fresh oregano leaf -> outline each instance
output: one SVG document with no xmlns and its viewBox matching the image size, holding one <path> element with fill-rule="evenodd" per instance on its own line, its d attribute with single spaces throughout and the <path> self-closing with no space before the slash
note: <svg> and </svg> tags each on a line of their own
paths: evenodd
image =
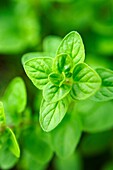
<svg viewBox="0 0 113 170">
<path fill-rule="evenodd" d="M 99 88 L 101 84 L 101 80 L 98 74 L 91 68 L 86 64 L 85 63 L 81 63 L 79 64 L 74 68 L 73 75 L 73 80 L 74 82 L 72 86 L 71 95 L 74 99 L 81 100 L 83 100 L 89 97 L 95 93 Z"/>
<path fill-rule="evenodd" d="M 38 58 L 34 58 L 30 60 L 29 60 L 23 65 L 26 73 L 27 75 L 36 87 L 40 89 L 44 89 L 43 88 L 48 82 L 48 76 L 52 71 L 51 66 L 52 68 L 52 58 L 48 57 L 36 57 Z"/>
<path fill-rule="evenodd" d="M 71 90 L 71 86 L 66 84 L 62 84 L 59 88 L 59 86 L 55 86 L 53 83 L 49 82 L 45 85 L 45 86 L 43 90 L 43 96 L 46 101 L 51 102 L 56 102 L 60 100 L 66 96 L 70 91 Z"/>
<path fill-rule="evenodd" d="M 105 101 L 113 99 L 113 71 L 112 71 L 108 69 L 103 68 L 100 68 L 96 69 L 97 72 L 98 73 L 102 80 L 102 83 L 100 88 L 91 99 L 95 100 L 96 101 Z"/>
<path fill-rule="evenodd" d="M 8 128 L 6 129 L 9 135 L 8 141 L 9 147 L 9 148 L 11 151 L 17 158 L 20 157 L 20 151 L 19 146 L 17 142 L 16 138 L 13 132 L 10 128 L 6 127 Z"/>
<path fill-rule="evenodd" d="M 76 31 L 73 31 L 71 32 L 65 36 L 60 45 L 57 52 L 57 55 L 62 53 L 66 53 L 73 59 L 73 63 L 76 64 L 77 64 L 84 61 L 85 57 L 84 47 L 81 37 Z"/>
<path fill-rule="evenodd" d="M 54 60 L 53 65 L 53 70 L 55 70 L 55 71 L 60 73 L 65 72 L 66 74 L 69 73 L 72 67 L 72 60 L 70 56 L 66 54 L 59 54 L 61 55 L 57 55 Z"/>
<path fill-rule="evenodd" d="M 78 120 L 74 120 L 71 118 L 70 120 L 70 115 L 66 115 L 66 116 L 63 120 L 61 124 L 55 129 L 51 132 L 52 136 L 52 139 L 53 147 L 57 155 L 61 158 L 65 159 L 69 157 L 70 155 L 74 153 L 75 148 L 76 148 L 81 136 L 81 127 Z"/>
<path fill-rule="evenodd" d="M 50 74 L 48 78 L 49 78 L 49 79 L 53 84 L 57 86 L 61 86 L 65 79 L 65 78 L 64 74 L 59 74 L 54 72 Z"/>
<path fill-rule="evenodd" d="M 69 103 L 68 97 L 66 97 L 61 100 L 53 103 L 47 102 L 44 100 L 42 102 L 40 109 L 40 123 L 43 130 L 48 132 L 55 128 L 61 121 L 65 115 L 67 111 Z"/>
</svg>

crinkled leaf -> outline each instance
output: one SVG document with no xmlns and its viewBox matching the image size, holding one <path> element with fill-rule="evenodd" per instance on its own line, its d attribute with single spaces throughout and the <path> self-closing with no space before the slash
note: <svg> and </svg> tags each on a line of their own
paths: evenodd
<svg viewBox="0 0 113 170">
<path fill-rule="evenodd" d="M 91 68 L 86 64 L 85 63 L 81 63 L 77 65 L 74 69 L 73 74 L 73 78 L 74 82 L 72 87 L 71 96 L 75 99 L 79 100 L 83 100 L 89 97 L 95 93 L 99 88 L 101 83 L 101 80 L 98 74 Z"/>
<path fill-rule="evenodd" d="M 61 55 L 57 55 L 54 60 L 53 65 L 53 70 L 55 70 L 55 71 L 60 73 L 65 72 L 67 75 L 69 73 L 72 67 L 72 60 L 70 56 L 66 54 L 59 54 Z"/>
<path fill-rule="evenodd" d="M 71 86 L 66 84 L 62 84 L 59 88 L 59 86 L 55 86 L 53 83 L 49 82 L 48 82 L 46 86 L 44 87 L 43 92 L 43 96 L 45 100 L 52 103 L 52 102 L 56 102 L 60 100 L 66 96 L 70 91 L 71 90 Z"/>
<path fill-rule="evenodd" d="M 53 103 L 47 102 L 44 100 L 42 102 L 40 112 L 40 123 L 43 130 L 49 132 L 47 131 L 51 131 L 53 129 L 61 122 L 67 111 L 69 103 L 68 97 L 66 97 L 61 100 Z"/>
<path fill-rule="evenodd" d="M 69 119 L 71 118 L 67 116 L 69 115 L 67 115 L 63 121 L 52 133 L 52 138 L 53 148 L 58 156 L 61 158 L 65 159 L 69 157 L 74 152 L 75 148 L 76 148 L 81 136 L 81 128 L 78 120 Z"/>
<path fill-rule="evenodd" d="M 2 128 L 5 124 L 6 123 L 4 111 L 3 104 L 4 103 L 0 102 L 0 130 L 1 132 Z"/>
<path fill-rule="evenodd" d="M 9 148 L 11 151 L 17 158 L 20 157 L 20 151 L 19 146 L 17 142 L 16 138 L 13 132 L 10 128 L 7 127 L 7 131 L 9 134 L 8 142 L 9 144 Z"/>
<path fill-rule="evenodd" d="M 98 72 L 96 73 L 98 73 L 102 80 L 102 83 L 100 88 L 91 99 L 98 101 L 105 101 L 113 99 L 113 71 L 109 70 L 110 69 L 99 68 L 95 70 Z"/>
<path fill-rule="evenodd" d="M 61 86 L 65 79 L 65 76 L 62 74 L 60 74 L 53 72 L 48 76 L 50 77 L 48 77 L 51 82 L 55 85 L 57 86 Z"/>
<path fill-rule="evenodd" d="M 52 58 L 48 57 L 36 57 L 38 58 L 34 58 L 30 60 L 29 60 L 23 65 L 26 73 L 27 75 L 36 87 L 40 89 L 44 89 L 43 88 L 48 82 L 48 75 L 51 73 L 52 69 L 51 71 L 52 63 Z"/>
<path fill-rule="evenodd" d="M 57 55 L 63 53 L 67 53 L 73 60 L 74 64 L 77 64 L 84 61 L 85 57 L 84 47 L 81 37 L 76 31 L 73 31 L 71 32 L 65 36 L 60 45 L 57 52 Z"/>
</svg>

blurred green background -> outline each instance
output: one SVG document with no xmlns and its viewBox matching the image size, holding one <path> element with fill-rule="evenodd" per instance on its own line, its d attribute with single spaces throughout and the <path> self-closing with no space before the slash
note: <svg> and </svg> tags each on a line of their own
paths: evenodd
<svg viewBox="0 0 113 170">
<path fill-rule="evenodd" d="M 94 68 L 99 67 L 105 67 L 113 70 L 113 0 L 0 0 L 0 98 L 1 98 L 8 84 L 13 78 L 17 76 L 21 76 L 24 80 L 26 84 L 28 96 L 28 105 L 34 112 L 38 112 L 39 107 L 40 103 L 40 93 L 32 84 L 25 74 L 21 63 L 21 59 L 22 55 L 28 52 L 39 52 L 44 51 L 51 52 L 55 50 L 58 46 L 61 39 L 69 32 L 74 30 L 79 32 L 83 40 L 85 48 L 86 58 L 86 63 L 87 63 Z M 101 127 L 101 122 L 99 122 L 96 131 L 93 122 L 93 116 L 91 117 L 91 121 L 93 125 L 90 133 L 84 132 L 82 136 L 81 140 L 77 148 L 76 155 L 72 155 L 68 160 L 59 160 L 55 157 L 46 167 L 51 170 L 69 170 L 69 168 L 72 170 L 113 170 L 113 133 L 112 129 L 113 125 L 113 101 L 109 102 L 96 104 L 96 102 L 88 105 L 87 102 L 82 102 L 82 107 L 80 110 L 79 107 L 80 103 L 77 104 L 77 108 L 75 109 L 80 115 L 89 114 L 93 108 L 100 107 L 98 108 L 102 108 L 95 113 L 101 116 L 95 121 L 97 122 L 104 114 L 105 127 Z M 22 160 L 16 165 L 14 169 L 24 170 L 23 165 L 24 160 L 20 159 Z M 106 116 L 112 121 L 108 121 L 108 125 L 106 125 Z M 99 133 L 93 133 L 92 134 L 93 130 Z M 30 160 L 29 159 L 26 155 L 26 160 Z M 87 126 L 85 129 L 87 132 Z M 69 163 L 66 165 L 67 161 Z M 109 117 L 110 113 L 111 117 Z"/>
</svg>

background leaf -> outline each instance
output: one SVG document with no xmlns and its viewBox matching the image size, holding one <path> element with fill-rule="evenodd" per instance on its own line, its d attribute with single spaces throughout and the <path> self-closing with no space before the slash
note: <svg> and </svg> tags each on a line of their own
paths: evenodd
<svg viewBox="0 0 113 170">
<path fill-rule="evenodd" d="M 6 121 L 5 123 L 6 119 L 5 121 L 5 116 L 4 111 L 3 104 L 4 103 L 0 102 L 0 131 L 2 127 L 1 126 L 5 125 Z"/>
<path fill-rule="evenodd" d="M 74 69 L 73 73 L 73 77 L 74 83 L 72 87 L 71 96 L 75 99 L 79 100 L 83 100 L 89 97 L 95 93 L 99 88 L 101 83 L 101 80 L 98 74 L 91 68 L 86 64 L 85 63 L 81 63 L 77 65 Z"/>
<path fill-rule="evenodd" d="M 26 97 L 27 99 L 26 92 L 26 88 L 24 82 L 20 77 L 17 77 L 13 79 L 8 86 L 3 97 L 5 113 L 6 113 L 6 118 L 7 124 L 11 125 L 16 124 L 20 121 L 21 113 L 22 112 L 24 111 L 26 104 Z"/>
<path fill-rule="evenodd" d="M 66 53 L 73 59 L 74 64 L 77 64 L 84 61 L 85 57 L 84 46 L 82 40 L 80 36 L 77 32 L 73 31 L 71 32 L 65 36 L 60 45 L 58 49 L 57 54 Z"/>
<path fill-rule="evenodd" d="M 58 157 L 59 156 L 61 158 L 65 159 L 69 157 L 74 152 L 75 148 L 76 148 L 81 136 L 81 128 L 79 122 L 78 122 L 76 118 L 76 120 L 70 119 L 70 117 L 68 114 L 64 119 L 63 121 L 55 130 L 51 132 L 52 136 L 53 149 L 54 149 Z"/>
</svg>

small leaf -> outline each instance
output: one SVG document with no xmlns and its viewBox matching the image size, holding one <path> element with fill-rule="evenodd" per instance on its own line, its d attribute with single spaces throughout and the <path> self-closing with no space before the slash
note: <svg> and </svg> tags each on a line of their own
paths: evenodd
<svg viewBox="0 0 113 170">
<path fill-rule="evenodd" d="M 38 58 L 34 58 L 30 60 L 29 60 L 23 65 L 26 73 L 27 75 L 36 87 L 40 89 L 44 89 L 43 88 L 48 82 L 48 75 L 51 73 L 52 69 L 51 71 L 52 63 L 52 58 L 48 57 L 36 57 Z"/>
<path fill-rule="evenodd" d="M 12 124 L 13 125 L 15 124 L 16 125 L 18 124 L 21 118 L 21 114 L 24 110 L 26 105 L 27 96 L 26 92 L 26 88 L 24 82 L 21 77 L 17 77 L 13 79 L 9 84 L 7 88 L 3 97 L 5 113 L 6 115 L 6 120 L 8 125 Z"/>
<path fill-rule="evenodd" d="M 105 101 L 113 99 L 113 71 L 109 70 L 110 69 L 99 68 L 95 70 L 98 72 L 96 73 L 98 73 L 102 80 L 102 83 L 100 88 L 91 99 L 97 101 Z"/>
<path fill-rule="evenodd" d="M 65 115 L 67 111 L 69 103 L 69 101 L 67 97 L 59 101 L 53 103 L 47 102 L 44 100 L 42 102 L 40 112 L 40 123 L 43 130 L 48 132 L 55 128 L 61 121 Z"/>
<path fill-rule="evenodd" d="M 60 86 L 56 86 L 52 83 L 50 82 L 49 81 L 45 87 L 44 86 L 43 92 L 43 96 L 45 100 L 52 103 L 52 102 L 56 102 L 60 100 L 66 96 L 70 91 L 71 90 L 71 86 L 69 85 L 63 84 L 59 87 Z"/>
<path fill-rule="evenodd" d="M 0 102 L 0 130 L 1 132 L 3 127 L 6 123 L 4 111 L 3 104 L 4 103 Z"/>
<path fill-rule="evenodd" d="M 16 138 L 13 132 L 10 128 L 7 127 L 7 131 L 9 134 L 9 139 L 8 140 L 9 144 L 9 148 L 14 155 L 18 158 L 20 157 L 20 151 L 19 146 L 17 142 Z"/>
<path fill-rule="evenodd" d="M 49 78 L 49 79 L 53 84 L 57 86 L 61 86 L 65 79 L 65 76 L 62 74 L 54 73 L 54 72 L 50 74 L 48 78 Z"/>
<path fill-rule="evenodd" d="M 60 73 L 65 72 L 65 73 L 69 73 L 72 67 L 72 60 L 70 56 L 66 54 L 59 54 L 61 55 L 57 55 L 54 60 L 53 65 L 53 70 L 54 70 Z"/>
<path fill-rule="evenodd" d="M 52 136 L 53 149 L 54 149 L 56 153 L 60 158 L 65 159 L 67 158 L 74 153 L 75 148 L 76 148 L 81 136 L 81 128 L 78 120 L 76 120 L 70 119 L 69 115 L 66 115 L 66 116 L 63 120 L 61 124 L 53 131 L 51 132 Z"/>
<path fill-rule="evenodd" d="M 81 63 L 77 65 L 74 69 L 73 73 L 73 77 L 74 83 L 72 87 L 71 96 L 75 99 L 79 100 L 83 100 L 89 97 L 95 93 L 99 88 L 101 84 L 101 80 L 98 74 L 91 68 L 86 64 L 85 63 Z"/>
<path fill-rule="evenodd" d="M 7 88 L 3 97 L 4 103 L 5 101 L 4 106 L 8 112 L 8 114 L 12 112 L 14 113 L 18 112 L 16 113 L 20 113 L 25 109 L 26 103 L 26 98 L 27 100 L 26 93 L 26 88 L 23 80 L 21 79 L 23 78 L 17 77 L 13 79 L 9 84 Z"/>
<path fill-rule="evenodd" d="M 57 55 L 63 53 L 67 53 L 73 60 L 74 64 L 77 64 L 84 61 L 85 57 L 84 46 L 82 40 L 80 36 L 76 31 L 73 31 L 71 32 L 65 36 L 60 45 L 57 52 Z"/>
</svg>

